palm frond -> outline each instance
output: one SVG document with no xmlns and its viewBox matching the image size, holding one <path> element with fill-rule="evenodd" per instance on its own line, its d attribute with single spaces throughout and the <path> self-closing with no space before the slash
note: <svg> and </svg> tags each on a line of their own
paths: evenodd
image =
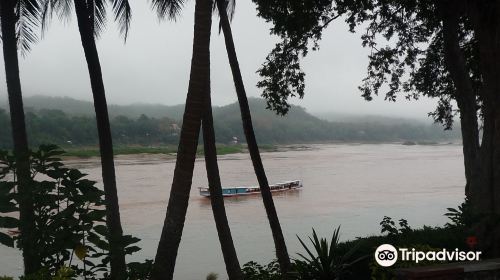
<svg viewBox="0 0 500 280">
<path fill-rule="evenodd" d="M 46 1 L 50 1 L 52 6 L 53 11 L 56 12 L 60 20 L 68 20 L 71 18 L 73 6 L 73 0 L 44 0 Z"/>
<path fill-rule="evenodd" d="M 87 3 L 87 7 L 89 16 L 92 24 L 94 36 L 98 38 L 102 33 L 105 27 L 106 21 L 106 0 L 88 0 Z"/>
<path fill-rule="evenodd" d="M 43 37 L 48 27 L 50 20 L 52 16 L 53 8 L 52 4 L 50 0 L 42 0 L 40 4 L 41 14 L 40 20 L 41 22 L 41 36 Z"/>
<path fill-rule="evenodd" d="M 332 237 L 330 245 L 329 255 L 333 256 L 335 255 L 335 251 L 337 248 L 340 236 L 340 226 L 338 226 L 334 231 Z"/>
<path fill-rule="evenodd" d="M 316 257 L 310 250 L 307 246 L 298 235 L 297 237 L 298 239 L 301 244 L 308 254 L 310 256 L 311 260 L 315 259 Z M 299 254 L 302 258 L 303 256 Z"/>
<path fill-rule="evenodd" d="M 227 12 L 228 18 L 231 22 L 232 21 L 234 17 L 236 6 L 236 0 L 221 0 L 224 2 L 225 10 L 226 14 Z M 218 0 L 214 0 L 214 4 L 213 6 L 214 12 L 216 12 L 219 16 L 219 12 L 217 8 L 217 4 Z"/>
<path fill-rule="evenodd" d="M 169 19 L 176 20 L 185 3 L 185 0 L 152 0 L 152 7 L 155 11 L 156 9 L 157 14 L 160 19 L 168 18 Z"/>
<path fill-rule="evenodd" d="M 124 37 L 125 42 L 127 38 L 132 16 L 131 12 L 131 8 L 128 0 L 111 0 L 113 5 L 113 11 L 115 16 L 115 20 L 117 21 L 119 26 L 120 32 Z"/>
<path fill-rule="evenodd" d="M 235 11 L 236 0 L 221 0 L 224 2 L 225 12 L 227 13 L 229 21 L 231 22 L 233 20 Z M 219 10 L 217 4 L 218 4 L 218 0 L 214 0 L 213 9 L 214 13 L 215 13 L 220 16 Z M 219 33 L 221 32 L 222 28 L 222 23 L 223 22 L 219 21 Z"/>
<path fill-rule="evenodd" d="M 40 26 L 41 16 L 41 8 L 37 0 L 19 0 L 15 8 L 17 18 L 16 29 L 18 49 L 20 49 L 22 55 L 24 55 L 31 50 L 31 45 L 38 41 L 37 34 L 37 30 Z"/>
</svg>

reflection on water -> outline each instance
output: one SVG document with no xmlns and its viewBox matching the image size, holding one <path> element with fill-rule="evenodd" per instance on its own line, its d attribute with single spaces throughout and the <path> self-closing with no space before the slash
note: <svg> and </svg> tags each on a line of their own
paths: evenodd
<svg viewBox="0 0 500 280">
<path fill-rule="evenodd" d="M 315 145 L 310 150 L 264 153 L 262 157 L 270 183 L 299 179 L 304 183 L 302 190 L 272 193 L 290 254 L 301 250 L 295 234 L 303 237 L 310 234 L 313 226 L 320 236 L 330 236 L 334 228 L 341 224 L 341 239 L 380 233 L 379 221 L 386 215 L 396 219 L 406 218 L 413 227 L 445 224 L 446 218 L 442 215 L 447 207 L 454 207 L 462 201 L 464 189 L 463 164 L 461 146 L 454 145 L 436 146 L 406 146 L 394 144 L 374 145 L 359 145 L 337 144 L 333 145 Z M 140 246 L 144 249 L 128 260 L 139 260 L 154 257 L 164 219 L 175 162 L 171 157 L 155 155 L 118 157 L 116 170 L 119 190 L 120 209 L 125 232 L 141 238 Z M 201 158 L 196 163 L 188 213 L 177 261 L 175 279 L 203 279 L 211 271 L 224 275 L 224 268 L 209 199 L 199 196 L 197 187 L 207 186 L 204 162 Z M 273 258 L 274 247 L 261 195 L 225 197 L 228 217 L 241 264 L 250 260 L 266 262 Z M 249 186 L 257 184 L 249 154 L 234 154 L 220 157 L 219 164 L 223 186 Z M 20 259 L 17 251 L 0 247 L 0 274 L 16 274 L 20 269 Z M 100 181 L 100 168 L 95 159 L 70 162 L 76 167 L 82 168 L 92 179 Z"/>
</svg>

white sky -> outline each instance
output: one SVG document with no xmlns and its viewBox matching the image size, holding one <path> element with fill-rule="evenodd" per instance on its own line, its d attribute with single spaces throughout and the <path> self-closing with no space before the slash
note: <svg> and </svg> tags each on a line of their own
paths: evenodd
<svg viewBox="0 0 500 280">
<path fill-rule="evenodd" d="M 189 1 L 181 16 L 176 22 L 164 21 L 160 22 L 151 10 L 149 1 L 131 1 L 133 10 L 132 26 L 126 45 L 121 39 L 109 13 L 108 28 L 98 42 L 99 51 L 108 101 L 113 104 L 148 103 L 175 104 L 184 103 L 189 77 L 194 17 L 194 1 Z M 311 112 L 329 112 L 363 114 L 372 114 L 424 118 L 435 106 L 435 100 L 406 101 L 403 97 L 396 103 L 389 103 L 380 97 L 371 102 L 363 101 L 357 88 L 366 71 L 368 50 L 361 47 L 360 35 L 348 33 L 346 23 L 339 21 L 332 24 L 322 38 L 320 52 L 310 52 L 303 64 L 306 75 L 306 95 L 303 100 L 296 99 L 292 102 L 302 106 Z M 75 19 L 64 25 L 55 17 L 45 36 L 21 62 L 21 80 L 25 96 L 36 95 L 67 96 L 84 100 L 91 100 L 89 79 Z M 250 1 L 238 1 L 232 26 L 239 59 L 248 95 L 258 97 L 261 93 L 255 85 L 260 78 L 255 72 L 278 40 L 269 35 L 270 25 L 257 16 L 254 4 Z M 214 105 L 224 105 L 236 101 L 222 35 L 218 35 L 218 20 L 215 16 L 211 48 L 212 54 L 212 92 Z M 1 56 L 0 79 L 0 98 L 5 98 L 6 92 L 3 58 Z"/>
</svg>

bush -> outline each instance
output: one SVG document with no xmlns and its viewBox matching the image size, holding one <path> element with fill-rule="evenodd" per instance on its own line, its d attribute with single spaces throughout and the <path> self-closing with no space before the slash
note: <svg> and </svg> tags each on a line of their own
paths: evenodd
<svg viewBox="0 0 500 280">
<path fill-rule="evenodd" d="M 282 275 L 279 266 L 278 261 L 274 260 L 265 266 L 263 266 L 255 262 L 249 262 L 243 265 L 242 271 L 244 275 L 244 279 L 249 280 L 282 280 Z"/>
<path fill-rule="evenodd" d="M 348 273 L 351 266 L 365 258 L 365 256 L 361 256 L 355 259 L 351 258 L 357 251 L 359 243 L 358 243 L 351 247 L 348 251 L 344 252 L 339 250 L 339 238 L 340 226 L 333 233 L 330 244 L 328 242 L 326 238 L 319 238 L 313 228 L 313 236 L 308 238 L 313 246 L 310 248 L 298 237 L 301 244 L 308 254 L 306 256 L 302 254 L 298 254 L 303 260 L 294 260 L 294 269 L 297 274 L 297 279 L 324 280 L 335 279 L 339 279 Z"/>
<path fill-rule="evenodd" d="M 108 232 L 105 222 L 105 209 L 104 192 L 95 186 L 96 182 L 88 180 L 79 170 L 65 167 L 59 156 L 65 153 L 56 146 L 50 145 L 43 145 L 36 151 L 30 153 L 30 165 L 32 172 L 29 182 L 34 202 L 35 224 L 33 237 L 36 238 L 37 252 L 41 258 L 41 265 L 44 269 L 35 275 L 27 276 L 23 279 L 39 279 L 60 280 L 75 276 L 83 276 L 88 279 L 109 275 L 109 245 L 107 240 Z M 18 216 L 18 182 L 16 176 L 16 164 L 14 156 L 5 151 L 0 151 L 0 212 L 6 216 L 0 216 L 0 229 L 10 230 L 12 234 L 19 225 L 19 220 L 13 217 Z M 7 246 L 14 247 L 15 243 L 19 244 L 21 236 L 0 232 L 0 243 Z M 131 254 L 141 249 L 132 245 L 140 240 L 129 235 L 123 237 L 122 243 L 125 247 L 125 253 Z M 136 270 L 141 267 L 136 265 Z"/>
</svg>

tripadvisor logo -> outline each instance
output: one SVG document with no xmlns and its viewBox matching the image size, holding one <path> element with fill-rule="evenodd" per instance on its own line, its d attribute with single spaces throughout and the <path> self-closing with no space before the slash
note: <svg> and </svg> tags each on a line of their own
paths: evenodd
<svg viewBox="0 0 500 280">
<path fill-rule="evenodd" d="M 411 261 L 418 263 L 422 261 L 477 261 L 480 259 L 481 251 L 459 251 L 458 249 L 452 250 L 443 249 L 438 251 L 430 251 L 426 252 L 417 250 L 414 248 L 410 249 L 406 248 L 401 248 L 397 249 L 393 246 L 389 244 L 383 244 L 378 247 L 375 252 L 374 255 L 376 261 L 380 266 L 389 267 L 393 265 L 397 262 L 398 258 L 402 261 Z"/>
<path fill-rule="evenodd" d="M 374 256 L 376 261 L 380 266 L 387 267 L 391 266 L 396 263 L 396 262 L 398 258 L 398 253 L 395 247 L 389 244 L 383 244 L 378 247 L 375 252 Z"/>
</svg>

